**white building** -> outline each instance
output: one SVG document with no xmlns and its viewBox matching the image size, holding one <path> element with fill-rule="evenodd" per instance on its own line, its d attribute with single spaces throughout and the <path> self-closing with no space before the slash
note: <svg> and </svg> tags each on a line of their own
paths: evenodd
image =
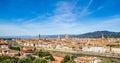
<svg viewBox="0 0 120 63">
<path fill-rule="evenodd" d="M 89 52 L 94 52 L 105 53 L 106 52 L 106 48 L 104 47 L 84 47 L 83 46 L 82 51 Z"/>
<path fill-rule="evenodd" d="M 114 53 L 120 53 L 120 48 L 111 48 L 111 52 Z"/>
</svg>

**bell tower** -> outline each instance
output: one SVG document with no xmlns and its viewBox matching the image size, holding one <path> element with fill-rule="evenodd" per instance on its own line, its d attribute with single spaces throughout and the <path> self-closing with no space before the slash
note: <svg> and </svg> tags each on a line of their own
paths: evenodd
<svg viewBox="0 0 120 63">
<path fill-rule="evenodd" d="M 101 44 L 105 46 L 107 43 L 106 39 L 105 38 L 103 33 L 102 32 L 101 40 Z"/>
<path fill-rule="evenodd" d="M 59 40 L 61 40 L 61 38 L 59 34 L 57 38 Z"/>
</svg>

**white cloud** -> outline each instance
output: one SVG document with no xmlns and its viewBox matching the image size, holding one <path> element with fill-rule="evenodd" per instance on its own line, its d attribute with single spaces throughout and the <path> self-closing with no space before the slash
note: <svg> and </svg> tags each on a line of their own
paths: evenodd
<svg viewBox="0 0 120 63">
<path fill-rule="evenodd" d="M 113 18 L 99 20 L 99 21 L 94 19 L 92 22 L 93 23 L 82 23 L 81 19 L 80 21 L 78 17 L 79 16 L 80 16 L 84 14 L 87 15 L 91 12 L 92 13 L 96 11 L 98 11 L 96 10 L 94 11 L 89 11 L 88 13 L 88 8 L 89 8 L 93 1 L 94 0 L 90 0 L 86 8 L 85 7 L 81 13 L 81 15 L 77 14 L 80 12 L 76 13 L 72 12 L 76 10 L 76 9 L 75 5 L 76 7 L 77 2 L 73 4 L 71 2 L 67 2 L 61 1 L 56 4 L 56 9 L 54 10 L 52 15 L 44 15 L 36 17 L 32 19 L 27 20 L 21 19 L 16 19 L 13 21 L 17 20 L 17 22 L 23 22 L 23 23 L 18 25 L 14 24 L 10 24 L 4 23 L 6 24 L 0 24 L 0 28 L 1 32 L 0 30 L 1 35 L 22 35 L 20 34 L 25 35 L 36 35 L 40 33 L 41 34 L 67 34 L 65 33 L 70 34 L 76 34 L 85 33 L 91 31 L 101 30 L 106 29 L 106 30 L 108 29 L 109 31 L 109 27 L 112 27 L 120 25 L 119 22 L 120 24 L 120 18 L 118 17 L 111 17 Z M 102 8 L 101 6 L 99 9 L 98 7 L 98 10 Z"/>
<path fill-rule="evenodd" d="M 120 29 L 116 29 L 116 28 L 119 28 L 119 25 L 120 25 L 120 18 L 119 17 L 115 18 L 113 17 L 113 18 L 109 18 L 110 19 L 94 20 L 94 22 L 92 24 L 90 24 L 90 26 L 88 26 L 88 29 L 93 30 L 93 31 L 97 31 L 97 30 L 111 30 L 111 31 L 120 31 Z M 115 29 L 114 28 L 115 28 Z M 116 29 L 116 30 L 115 29 Z"/>
<path fill-rule="evenodd" d="M 93 13 L 98 11 L 99 10 L 103 9 L 105 7 L 103 5 L 99 6 L 95 9 L 94 10 L 90 10 L 90 6 L 91 6 L 94 0 L 89 0 L 89 1 L 86 7 L 81 10 L 83 11 L 81 11 L 79 16 L 82 17 L 87 16 L 93 14 Z"/>
<path fill-rule="evenodd" d="M 77 15 L 73 13 L 72 14 L 73 9 L 72 6 L 74 6 L 70 4 L 72 3 L 62 1 L 60 2 L 59 2 L 56 4 L 56 8 L 54 12 L 52 13 L 54 14 L 48 17 L 47 16 L 45 20 L 43 20 L 44 22 L 45 23 L 41 22 L 43 23 L 39 22 L 39 19 L 41 21 L 40 19 L 42 18 L 38 17 L 37 17 L 28 21 L 27 20 L 27 24 L 25 21 L 25 27 L 29 27 L 30 26 L 39 28 L 37 27 L 52 27 L 50 28 L 55 27 L 57 27 L 62 29 L 71 27 L 76 25 L 77 23 L 76 24 L 77 19 Z M 35 22 L 33 21 L 38 21 L 37 23 L 34 23 Z M 34 22 L 32 23 L 30 22 Z"/>
<path fill-rule="evenodd" d="M 23 28 L 18 25 L 12 25 L 14 24 L 10 25 L 12 24 L 0 24 L 0 28 L 1 32 L 0 30 L 0 35 L 8 36 L 13 35 L 22 35 L 23 32 L 24 34 L 25 35 L 30 34 L 28 30 Z"/>
<path fill-rule="evenodd" d="M 87 6 L 81 11 L 80 15 L 81 17 L 87 15 L 88 15 L 89 12 L 88 9 L 91 5 L 93 1 L 94 0 L 90 0 Z"/>
</svg>

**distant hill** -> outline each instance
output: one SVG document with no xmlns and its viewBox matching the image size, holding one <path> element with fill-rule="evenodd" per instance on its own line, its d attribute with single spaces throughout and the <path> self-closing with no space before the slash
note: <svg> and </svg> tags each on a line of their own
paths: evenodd
<svg viewBox="0 0 120 63">
<path fill-rule="evenodd" d="M 116 38 L 120 37 L 120 32 L 116 32 L 104 31 L 96 31 L 94 32 L 87 33 L 78 35 L 75 36 L 78 37 L 85 38 L 83 37 L 90 38 L 100 38 L 103 33 L 104 37 L 112 37 Z"/>
<path fill-rule="evenodd" d="M 106 31 L 94 31 L 96 32 L 91 32 L 83 34 L 76 34 L 78 35 L 71 34 L 73 35 L 69 34 L 72 39 L 72 37 L 83 38 L 100 38 L 103 33 L 104 37 L 109 37 L 120 38 L 120 32 L 116 32 Z M 0 38 L 37 38 L 37 36 L 0 36 Z M 41 35 L 42 38 L 57 38 L 59 36 L 57 35 Z M 64 38 L 65 34 L 61 34 L 60 37 L 63 38 Z"/>
</svg>

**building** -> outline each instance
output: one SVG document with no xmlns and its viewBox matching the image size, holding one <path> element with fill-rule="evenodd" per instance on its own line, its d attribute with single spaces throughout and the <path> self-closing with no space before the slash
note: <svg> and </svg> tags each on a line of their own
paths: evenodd
<svg viewBox="0 0 120 63">
<path fill-rule="evenodd" d="M 23 47 L 21 53 L 23 55 L 27 56 L 28 55 L 32 55 L 34 53 L 35 49 L 31 47 Z"/>
<path fill-rule="evenodd" d="M 38 37 L 40 40 L 41 37 L 39 33 Z"/>
<path fill-rule="evenodd" d="M 83 46 L 82 51 L 87 52 L 94 52 L 101 53 L 105 53 L 106 52 L 106 48 L 104 47 L 84 47 Z"/>
<path fill-rule="evenodd" d="M 86 57 L 79 57 L 75 58 L 75 62 L 78 63 L 99 63 L 100 61 L 101 60 L 96 57 L 90 57 L 84 56 Z"/>
<path fill-rule="evenodd" d="M 70 38 L 68 34 L 66 34 L 65 37 L 65 39 L 69 40 L 68 39 Z"/>
<path fill-rule="evenodd" d="M 61 40 L 61 38 L 59 34 L 57 38 L 59 40 Z"/>
</svg>

